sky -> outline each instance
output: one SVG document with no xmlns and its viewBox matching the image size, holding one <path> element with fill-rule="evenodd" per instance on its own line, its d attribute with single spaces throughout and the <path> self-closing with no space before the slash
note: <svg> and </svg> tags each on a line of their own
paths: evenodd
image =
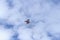
<svg viewBox="0 0 60 40">
<path fill-rule="evenodd" d="M 60 0 L 0 0 L 0 40 L 60 40 L 60 30 L 59 32 L 60 28 L 59 30 L 60 26 Z M 30 23 L 27 23 L 28 22 Z"/>
</svg>

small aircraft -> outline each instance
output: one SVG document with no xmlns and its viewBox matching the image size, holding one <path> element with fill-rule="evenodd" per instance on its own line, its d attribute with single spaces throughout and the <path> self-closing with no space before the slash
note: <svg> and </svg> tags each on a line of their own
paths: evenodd
<svg viewBox="0 0 60 40">
<path fill-rule="evenodd" d="M 30 20 L 28 18 L 25 22 L 27 23 L 25 24 L 29 24 L 30 22 Z"/>
</svg>

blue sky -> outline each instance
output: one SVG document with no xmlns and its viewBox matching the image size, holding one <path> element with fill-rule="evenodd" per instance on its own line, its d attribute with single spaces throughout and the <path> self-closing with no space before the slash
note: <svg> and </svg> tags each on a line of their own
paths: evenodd
<svg viewBox="0 0 60 40">
<path fill-rule="evenodd" d="M 51 39 L 51 40 L 55 38 L 58 39 L 59 39 L 59 36 L 58 36 L 60 32 L 58 29 L 59 27 L 60 29 L 59 25 L 60 27 L 60 0 L 0 0 L 0 33 L 3 35 L 0 35 L 1 36 L 3 36 L 5 38 L 0 39 L 1 40 L 15 40 L 13 39 L 18 40 L 18 39 L 21 40 L 19 39 L 24 40 L 46 40 Z M 27 25 L 25 21 L 28 20 L 28 18 L 30 23 L 28 24 Z M 6 36 L 7 33 L 7 37 L 5 37 Z M 4 32 L 4 35 L 3 34 Z M 52 36 L 49 36 L 50 35 Z"/>
</svg>

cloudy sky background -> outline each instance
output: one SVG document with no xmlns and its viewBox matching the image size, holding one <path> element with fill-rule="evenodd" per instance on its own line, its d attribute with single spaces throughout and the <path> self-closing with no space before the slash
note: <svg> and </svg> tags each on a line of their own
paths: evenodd
<svg viewBox="0 0 60 40">
<path fill-rule="evenodd" d="M 59 30 L 60 26 L 60 0 L 0 0 L 0 40 L 19 40 L 17 39 L 21 40 L 19 39 L 24 40 L 59 40 L 60 38 L 60 28 Z M 27 25 L 25 21 L 27 20 L 28 18 L 30 23 L 28 24 Z"/>
</svg>

